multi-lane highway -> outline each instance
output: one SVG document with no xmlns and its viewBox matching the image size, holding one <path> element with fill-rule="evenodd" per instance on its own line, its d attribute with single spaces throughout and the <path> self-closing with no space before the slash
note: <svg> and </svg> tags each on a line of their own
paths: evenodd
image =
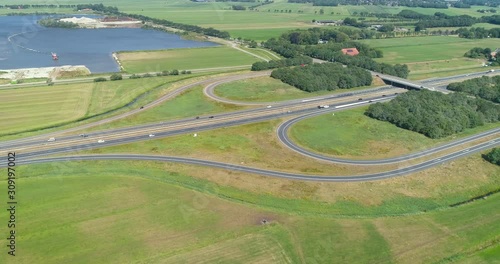
<svg viewBox="0 0 500 264">
<path fill-rule="evenodd" d="M 7 151 L 18 151 L 21 163 L 44 162 L 59 161 L 64 158 L 41 158 L 50 155 L 121 144 L 188 133 L 194 133 L 205 130 L 251 123 L 290 116 L 297 116 L 282 124 L 278 130 L 278 136 L 285 145 L 303 155 L 332 162 L 366 165 L 383 164 L 398 162 L 425 156 L 499 134 L 499 129 L 492 130 L 420 152 L 396 158 L 372 161 L 367 161 L 338 159 L 306 151 L 290 141 L 286 134 L 287 129 L 294 123 L 306 118 L 316 115 L 360 106 L 379 101 L 389 100 L 396 96 L 395 91 L 401 92 L 400 88 L 389 87 L 361 90 L 354 93 L 348 93 L 282 102 L 263 107 L 209 116 L 202 116 L 185 119 L 89 133 L 84 136 L 73 135 L 57 137 L 54 141 L 48 142 L 46 138 L 58 135 L 72 133 L 77 131 L 123 118 L 156 106 L 188 89 L 198 85 L 206 85 L 205 94 L 216 100 L 226 100 L 216 97 L 213 93 L 214 88 L 222 83 L 249 78 L 269 75 L 269 72 L 254 72 L 243 74 L 209 79 L 183 86 L 146 105 L 142 109 L 138 109 L 119 115 L 89 124 L 49 134 L 4 142 L 0 143 L 0 149 Z M 465 150 L 456 152 L 412 166 L 388 172 L 359 176 L 316 176 L 284 173 L 221 163 L 176 157 L 164 157 L 133 155 L 114 155 L 75 157 L 71 159 L 123 159 L 160 160 L 217 167 L 292 179 L 331 181 L 356 181 L 380 179 L 397 176 L 434 166 L 443 162 L 499 145 L 500 140 L 492 140 L 469 147 Z M 423 81 L 422 83 L 429 83 L 442 85 L 465 77 L 474 78 L 476 74 L 465 75 Z M 318 110 L 317 106 L 326 104 L 332 107 Z M 363 93 L 363 99 L 357 98 Z M 235 101 L 225 103 L 241 103 Z M 0 166 L 6 166 L 3 162 Z"/>
</svg>

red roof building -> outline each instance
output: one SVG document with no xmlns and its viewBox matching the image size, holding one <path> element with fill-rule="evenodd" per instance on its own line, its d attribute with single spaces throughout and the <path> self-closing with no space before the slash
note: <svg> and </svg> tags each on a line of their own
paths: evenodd
<svg viewBox="0 0 500 264">
<path fill-rule="evenodd" d="M 358 52 L 357 48 L 345 48 L 347 49 L 342 49 L 343 54 L 347 55 L 354 56 L 359 54 L 359 50 Z"/>
</svg>

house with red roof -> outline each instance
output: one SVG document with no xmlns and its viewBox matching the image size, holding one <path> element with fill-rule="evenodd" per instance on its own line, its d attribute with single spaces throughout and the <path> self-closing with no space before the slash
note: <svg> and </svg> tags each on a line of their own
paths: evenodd
<svg viewBox="0 0 500 264">
<path fill-rule="evenodd" d="M 359 50 L 358 52 L 357 48 L 346 48 L 341 50 L 343 54 L 347 55 L 354 56 L 359 54 Z"/>
</svg>

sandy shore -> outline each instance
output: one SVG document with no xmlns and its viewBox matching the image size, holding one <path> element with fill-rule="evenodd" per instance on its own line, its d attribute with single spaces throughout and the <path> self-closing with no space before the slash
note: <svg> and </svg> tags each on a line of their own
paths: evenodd
<svg viewBox="0 0 500 264">
<path fill-rule="evenodd" d="M 4 73 L 0 73 L 0 78 L 13 80 L 35 78 L 56 78 L 60 76 L 62 72 L 74 72 L 72 71 L 86 72 L 90 75 L 90 70 L 86 67 L 82 65 L 75 66 L 67 65 L 66 66 L 52 67 L 33 68 L 13 69 L 8 69 L 6 70 L 0 69 L 0 72 L 6 72 Z"/>
</svg>

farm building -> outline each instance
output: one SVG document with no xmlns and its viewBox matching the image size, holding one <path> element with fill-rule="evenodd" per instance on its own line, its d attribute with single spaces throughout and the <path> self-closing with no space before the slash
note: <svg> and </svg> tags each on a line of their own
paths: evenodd
<svg viewBox="0 0 500 264">
<path fill-rule="evenodd" d="M 346 48 L 341 50 L 343 54 L 347 55 L 354 56 L 359 54 L 359 50 L 358 52 L 357 48 Z"/>
</svg>

